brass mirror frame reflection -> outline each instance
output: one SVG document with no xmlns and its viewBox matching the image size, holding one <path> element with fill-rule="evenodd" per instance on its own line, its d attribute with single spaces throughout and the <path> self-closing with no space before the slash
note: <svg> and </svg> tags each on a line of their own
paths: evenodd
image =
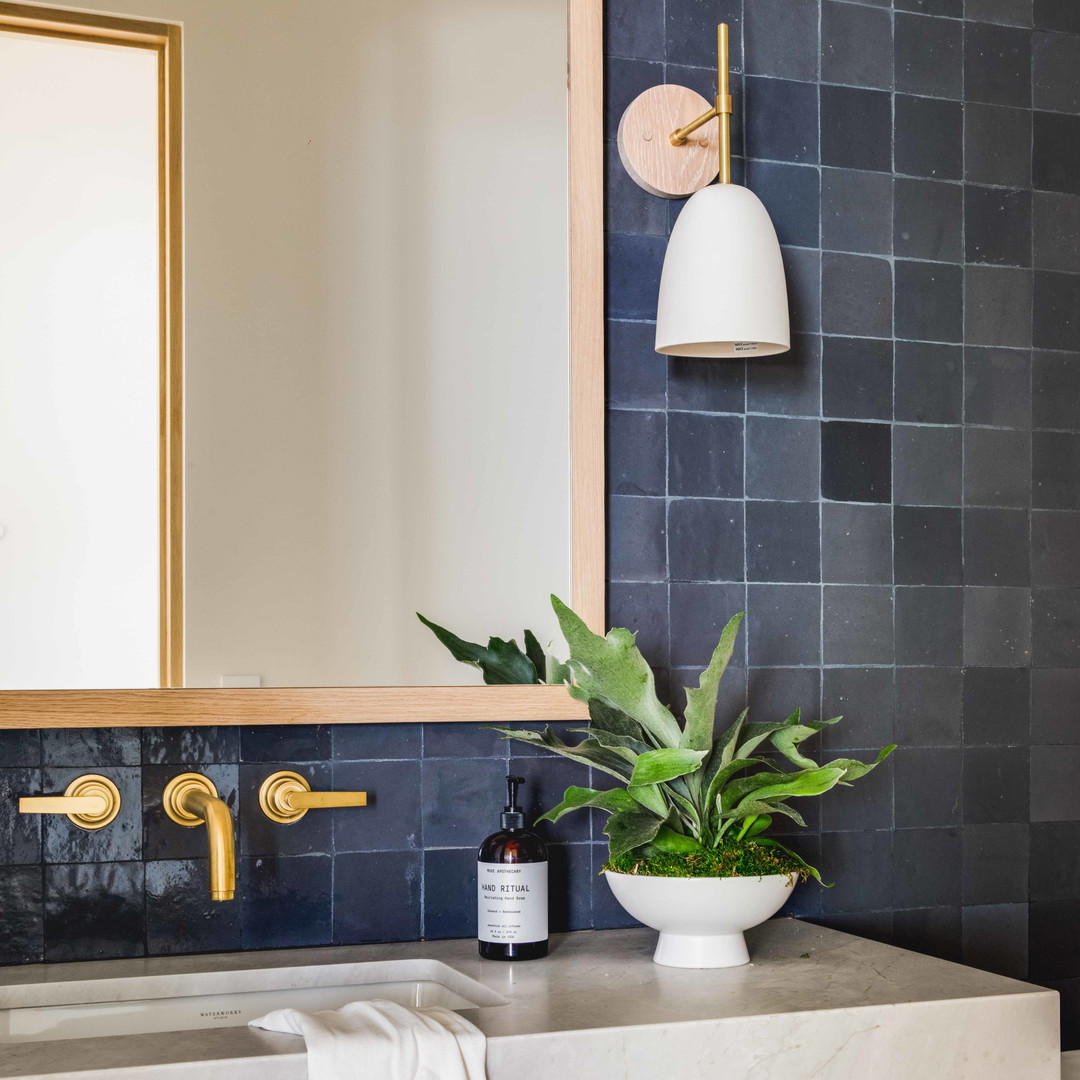
<svg viewBox="0 0 1080 1080">
<path fill-rule="evenodd" d="M 0 29 L 142 45 L 159 51 L 161 57 L 162 311 L 161 410 L 162 456 L 161 682 L 166 689 L 114 690 L 0 691 L 0 728 L 101 727 L 424 722 L 541 722 L 587 718 L 587 710 L 560 686 L 452 686 L 220 689 L 180 689 L 183 651 L 182 566 L 182 335 L 181 37 L 179 26 L 0 1 Z M 604 410 L 603 101 L 602 0 L 568 0 L 569 156 L 570 433 L 571 447 L 571 603 L 594 630 L 605 629 Z"/>
</svg>

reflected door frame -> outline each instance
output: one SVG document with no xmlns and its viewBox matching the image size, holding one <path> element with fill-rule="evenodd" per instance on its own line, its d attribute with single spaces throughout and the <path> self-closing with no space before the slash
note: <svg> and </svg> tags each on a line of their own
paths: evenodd
<svg viewBox="0 0 1080 1080">
<path fill-rule="evenodd" d="M 158 55 L 159 348 L 159 686 L 178 687 L 183 686 L 183 411 L 183 358 L 182 145 L 182 70 L 180 26 L 110 17 L 0 1 L 0 31 L 150 50 Z"/>
<path fill-rule="evenodd" d="M 225 689 L 183 689 L 182 539 L 183 535 L 182 312 L 181 34 L 179 26 L 0 1 L 0 28 L 157 48 L 160 54 L 162 259 L 161 417 L 162 581 L 161 682 L 166 689 L 120 690 L 0 691 L 0 728 L 107 727 L 420 722 L 546 722 L 588 718 L 587 708 L 569 696 L 564 687 L 548 685 Z M 571 591 L 574 608 L 598 633 L 605 629 L 604 346 L 603 133 L 603 0 L 568 0 L 569 210 L 571 545 Z"/>
</svg>

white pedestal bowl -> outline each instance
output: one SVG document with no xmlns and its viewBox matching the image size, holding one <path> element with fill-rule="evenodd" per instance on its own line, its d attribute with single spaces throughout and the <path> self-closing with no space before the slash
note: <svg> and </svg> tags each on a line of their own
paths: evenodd
<svg viewBox="0 0 1080 1080">
<path fill-rule="evenodd" d="M 690 968 L 715 968 L 739 966 L 750 962 L 743 932 L 769 919 L 784 905 L 797 881 L 795 874 L 778 874 L 761 877 L 695 878 L 660 877 L 625 874 L 607 870 L 605 875 L 615 897 L 630 915 L 660 932 L 653 960 L 660 965 Z"/>
</svg>

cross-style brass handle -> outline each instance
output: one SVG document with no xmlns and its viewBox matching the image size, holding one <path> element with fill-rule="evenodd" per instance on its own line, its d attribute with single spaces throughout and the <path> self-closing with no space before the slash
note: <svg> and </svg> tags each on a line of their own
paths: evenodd
<svg viewBox="0 0 1080 1080">
<path fill-rule="evenodd" d="M 93 774 L 86 774 L 75 779 L 68 786 L 63 796 L 36 796 L 19 798 L 19 813 L 30 814 L 65 814 L 74 825 L 87 830 L 96 830 L 104 827 L 114 820 L 120 810 L 121 800 L 119 790 L 113 782 L 104 776 Z"/>
<path fill-rule="evenodd" d="M 259 796 L 260 807 L 271 820 L 284 824 L 289 824 L 300 820 L 309 809 L 363 806 L 367 805 L 367 792 L 313 792 L 307 779 L 295 772 L 280 771 L 266 778 L 260 787 Z"/>
</svg>

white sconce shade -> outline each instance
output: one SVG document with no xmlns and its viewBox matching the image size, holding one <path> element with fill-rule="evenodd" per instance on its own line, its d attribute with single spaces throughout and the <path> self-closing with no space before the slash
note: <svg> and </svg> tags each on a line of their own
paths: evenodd
<svg viewBox="0 0 1080 1080">
<path fill-rule="evenodd" d="M 780 247 L 770 217 L 758 197 L 744 187 L 725 183 L 704 187 L 693 194 L 680 213 L 669 240 L 662 273 L 657 312 L 655 349 L 660 354 L 706 358 L 760 357 L 784 353 L 791 348 L 786 282 Z"/>
</svg>

